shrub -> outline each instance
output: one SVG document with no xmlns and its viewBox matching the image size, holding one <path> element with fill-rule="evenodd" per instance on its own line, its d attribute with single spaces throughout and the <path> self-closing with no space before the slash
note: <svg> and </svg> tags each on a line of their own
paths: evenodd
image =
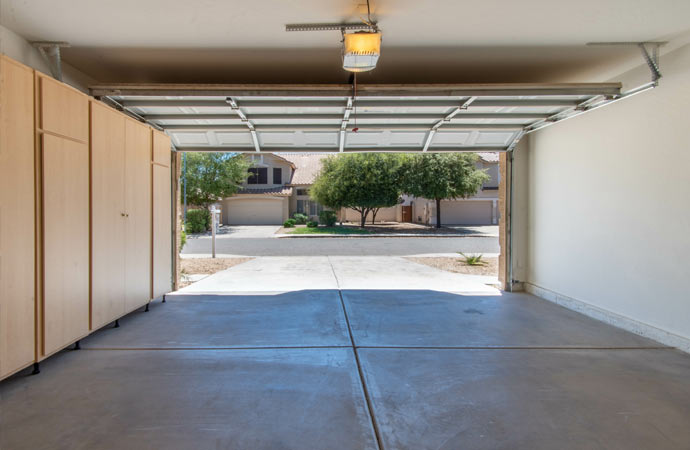
<svg viewBox="0 0 690 450">
<path fill-rule="evenodd" d="M 183 248 L 186 243 L 186 233 L 184 228 L 181 229 L 180 238 L 180 246 L 179 251 L 181 252 Z"/>
<path fill-rule="evenodd" d="M 296 224 L 305 224 L 307 223 L 309 219 L 307 215 L 299 213 L 295 213 L 294 215 L 293 213 L 293 220 L 295 220 Z"/>
<path fill-rule="evenodd" d="M 324 210 L 319 213 L 319 222 L 324 225 L 330 227 L 334 226 L 336 223 L 337 219 L 335 211 L 329 210 Z"/>
<path fill-rule="evenodd" d="M 483 255 L 482 254 L 468 255 L 463 254 L 465 253 L 459 252 L 465 259 L 465 263 L 470 266 L 483 265 L 485 264 L 485 262 L 481 260 Z"/>
<path fill-rule="evenodd" d="M 195 233 L 199 233 L 204 232 L 210 229 L 211 222 L 210 211 L 203 209 L 193 209 L 187 211 L 187 218 L 185 226 L 185 229 L 188 234 Z"/>
<path fill-rule="evenodd" d="M 306 224 L 308 228 L 314 228 L 318 227 L 318 222 L 314 221 L 308 221 Z"/>
<path fill-rule="evenodd" d="M 290 228 L 294 227 L 296 223 L 295 219 L 289 219 L 285 221 L 283 225 L 284 228 Z"/>
</svg>

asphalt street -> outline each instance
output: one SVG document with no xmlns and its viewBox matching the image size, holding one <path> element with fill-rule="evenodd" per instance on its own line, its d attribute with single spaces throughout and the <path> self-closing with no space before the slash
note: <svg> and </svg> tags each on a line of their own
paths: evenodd
<svg viewBox="0 0 690 450">
<path fill-rule="evenodd" d="M 248 238 L 236 239 L 220 238 L 216 240 L 216 254 L 225 254 L 253 256 L 398 256 L 431 253 L 499 253 L 498 237 L 388 237 L 364 238 L 348 237 L 346 238 Z M 211 254 L 211 237 L 189 237 L 182 254 Z"/>
</svg>

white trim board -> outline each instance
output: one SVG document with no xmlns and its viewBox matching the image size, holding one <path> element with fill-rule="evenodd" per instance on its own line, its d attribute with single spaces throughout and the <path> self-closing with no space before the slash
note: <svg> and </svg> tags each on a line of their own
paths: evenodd
<svg viewBox="0 0 690 450">
<path fill-rule="evenodd" d="M 592 318 L 633 333 L 656 341 L 662 344 L 676 348 L 686 353 L 690 353 L 690 339 L 677 335 L 655 327 L 598 307 L 592 305 L 581 300 L 575 299 L 528 282 L 524 282 L 524 290 L 529 293 L 536 296 Z"/>
</svg>

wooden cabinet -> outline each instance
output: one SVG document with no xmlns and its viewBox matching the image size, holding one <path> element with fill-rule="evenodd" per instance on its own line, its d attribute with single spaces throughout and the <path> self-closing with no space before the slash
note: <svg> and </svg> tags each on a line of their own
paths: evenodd
<svg viewBox="0 0 690 450">
<path fill-rule="evenodd" d="M 91 214 L 92 226 L 91 239 L 92 251 L 91 330 L 96 329 L 147 303 L 151 297 L 151 136 L 151 129 L 96 101 L 91 101 Z"/>
<path fill-rule="evenodd" d="M 35 283 L 34 144 L 34 79 L 33 70 L 0 55 L 0 379 L 30 365 L 35 359 Z"/>
<path fill-rule="evenodd" d="M 83 142 L 87 142 L 89 130 L 88 111 L 88 98 L 74 89 L 52 78 L 39 74 L 37 78 L 38 82 L 40 111 L 38 128 L 47 132 L 71 138 Z"/>
<path fill-rule="evenodd" d="M 91 329 L 97 329 L 125 314 L 125 262 L 126 240 L 125 173 L 125 117 L 116 111 L 94 100 L 91 104 L 91 270 Z"/>
<path fill-rule="evenodd" d="M 43 269 L 43 357 L 55 352 L 86 335 L 89 329 L 89 155 L 87 144 L 43 133 L 42 140 L 43 192 Z"/>
<path fill-rule="evenodd" d="M 173 270 L 171 144 L 167 136 L 95 100 L 65 84 L 0 55 L 0 380 L 68 346 L 98 328 L 171 291 Z"/>
<path fill-rule="evenodd" d="M 171 147 L 169 137 L 162 133 L 153 130 L 153 161 L 152 165 L 153 205 L 153 299 L 172 291 L 172 225 L 171 170 L 170 166 L 171 156 Z"/>
<path fill-rule="evenodd" d="M 169 137 L 165 134 L 159 131 L 153 130 L 153 149 L 152 162 L 163 166 L 170 167 L 171 159 L 171 142 Z"/>
<path fill-rule="evenodd" d="M 39 202 L 41 215 L 39 232 L 41 236 L 40 263 L 37 272 L 41 278 L 37 281 L 42 295 L 37 312 L 38 334 L 40 338 L 37 354 L 39 360 L 63 348 L 88 334 L 89 328 L 89 151 L 88 138 L 89 132 L 88 97 L 80 92 L 40 73 L 36 73 L 37 99 L 36 123 L 38 127 L 40 190 Z"/>
<path fill-rule="evenodd" d="M 133 120 L 127 119 L 125 125 L 125 205 L 127 214 L 126 231 L 125 298 L 125 311 L 129 312 L 149 302 L 152 297 L 152 187 L 151 163 L 152 143 L 151 128 Z"/>
</svg>

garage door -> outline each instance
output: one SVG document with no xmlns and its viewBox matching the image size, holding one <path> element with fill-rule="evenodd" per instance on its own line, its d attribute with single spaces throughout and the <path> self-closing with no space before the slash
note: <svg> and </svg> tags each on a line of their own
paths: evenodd
<svg viewBox="0 0 690 450">
<path fill-rule="evenodd" d="M 283 199 L 238 199 L 224 202 L 223 207 L 223 223 L 231 225 L 279 225 L 283 223 Z"/>
<path fill-rule="evenodd" d="M 462 225 L 488 225 L 492 224 L 492 201 L 457 200 L 455 201 L 445 201 L 441 202 L 441 220 L 442 224 L 447 225 L 455 224 Z"/>
</svg>

